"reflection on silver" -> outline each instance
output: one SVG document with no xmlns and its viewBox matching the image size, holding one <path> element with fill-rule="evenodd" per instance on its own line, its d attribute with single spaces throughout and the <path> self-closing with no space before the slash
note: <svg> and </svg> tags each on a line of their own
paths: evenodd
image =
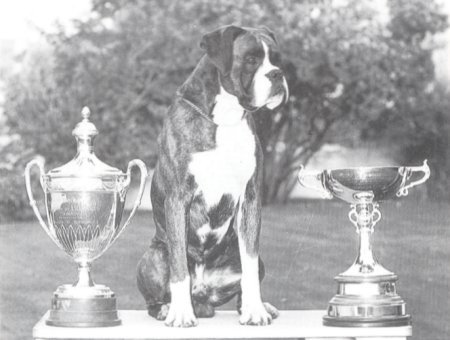
<svg viewBox="0 0 450 340">
<path fill-rule="evenodd" d="M 378 202 L 387 200 L 407 195 L 409 189 L 425 182 L 430 177 L 430 171 L 426 159 L 421 167 L 365 167 L 308 172 L 302 167 L 298 175 L 299 181 L 303 186 L 319 191 L 323 197 L 329 198 L 336 197 L 350 204 L 351 209 L 348 215 L 359 236 L 359 245 L 357 258 L 351 267 L 335 278 L 338 284 L 338 293 L 329 301 L 328 314 L 324 318 L 324 325 L 357 327 L 394 326 L 410 324 L 410 316 L 406 314 L 406 304 L 396 292 L 395 282 L 398 276 L 384 268 L 377 260 L 373 253 L 371 240 L 375 225 L 381 220 L 381 214 Z M 423 173 L 422 177 L 414 181 L 410 181 L 416 173 Z"/>
<path fill-rule="evenodd" d="M 77 262 L 91 262 L 104 253 L 111 243 L 116 232 L 115 223 L 116 220 L 117 206 L 123 206 L 123 201 L 121 201 L 118 194 L 114 192 L 68 192 L 64 193 L 55 192 L 47 196 L 48 215 L 50 220 L 55 227 L 53 238 L 56 239 L 59 246 L 63 250 Z M 118 208 L 121 211 L 123 207 Z"/>
<path fill-rule="evenodd" d="M 72 161 L 45 174 L 43 162 L 36 159 L 28 163 L 25 170 L 26 186 L 31 205 L 42 227 L 57 246 L 67 253 L 77 263 L 79 274 L 78 281 L 73 285 L 62 285 L 55 291 L 49 318 L 47 324 L 59 326 L 90 327 L 116 325 L 120 323 L 117 312 L 115 295 L 107 286 L 95 284 L 91 276 L 91 264 L 107 250 L 129 224 L 139 205 L 141 200 L 147 175 L 145 164 L 139 160 L 133 160 L 129 163 L 127 172 L 123 173 L 118 169 L 109 166 L 99 160 L 93 152 L 93 139 L 98 133 L 97 128 L 89 121 L 90 111 L 85 107 L 82 112 L 83 119 L 74 129 L 73 134 L 77 140 L 77 154 Z M 127 192 L 131 179 L 131 171 L 133 167 L 139 168 L 141 175 L 140 186 L 136 201 L 127 220 L 120 226 Z M 39 167 L 41 185 L 44 192 L 48 223 L 46 223 L 40 214 L 32 192 L 30 172 L 33 166 Z"/>
</svg>

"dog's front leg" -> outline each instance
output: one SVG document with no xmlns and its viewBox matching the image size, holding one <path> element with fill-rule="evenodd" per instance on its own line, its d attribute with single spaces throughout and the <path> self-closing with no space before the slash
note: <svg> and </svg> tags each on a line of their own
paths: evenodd
<svg viewBox="0 0 450 340">
<path fill-rule="evenodd" d="M 242 302 L 240 323 L 250 325 L 266 325 L 271 323 L 273 317 L 277 316 L 277 310 L 268 304 L 263 304 L 260 291 L 259 268 L 259 240 L 261 220 L 261 199 L 259 193 L 257 179 L 255 175 L 250 181 L 247 186 L 244 197 L 241 197 L 238 208 L 237 219 L 237 228 L 239 244 L 239 248 L 242 270 L 241 284 L 242 296 Z"/>
<path fill-rule="evenodd" d="M 168 240 L 170 275 L 170 282 L 171 302 L 165 322 L 166 326 L 183 327 L 191 327 L 197 325 L 197 321 L 193 311 L 190 288 L 190 278 L 187 265 L 186 232 L 186 213 L 187 205 L 182 193 L 175 193 L 166 198 L 165 203 L 166 228 Z"/>
</svg>

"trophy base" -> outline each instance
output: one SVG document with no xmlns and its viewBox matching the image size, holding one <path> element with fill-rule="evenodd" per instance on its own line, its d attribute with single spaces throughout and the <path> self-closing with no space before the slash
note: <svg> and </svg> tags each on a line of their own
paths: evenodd
<svg viewBox="0 0 450 340">
<path fill-rule="evenodd" d="M 396 292 L 395 282 L 398 277 L 394 274 L 379 277 L 373 276 L 350 276 L 340 275 L 334 279 L 338 282 L 338 293 L 330 300 L 327 315 L 323 317 L 323 324 L 327 326 L 350 327 L 376 327 L 405 326 L 411 324 L 411 316 L 406 314 L 406 303 Z"/>
<path fill-rule="evenodd" d="M 323 325 L 333 327 L 389 327 L 395 327 L 406 326 L 411 325 L 411 319 L 409 315 L 392 318 L 373 318 L 369 320 L 366 318 L 345 318 L 343 317 L 337 318 L 326 316 L 323 317 Z"/>
<path fill-rule="evenodd" d="M 118 314 L 116 299 L 113 292 L 107 287 L 100 285 L 80 289 L 70 285 L 59 286 L 54 295 L 50 312 L 46 324 L 51 326 L 66 327 L 106 327 L 120 325 L 121 321 Z"/>
</svg>

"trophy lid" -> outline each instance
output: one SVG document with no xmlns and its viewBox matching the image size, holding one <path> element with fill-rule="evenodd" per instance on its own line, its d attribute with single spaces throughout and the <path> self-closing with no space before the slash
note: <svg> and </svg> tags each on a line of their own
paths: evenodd
<svg viewBox="0 0 450 340">
<path fill-rule="evenodd" d="M 67 163 L 48 172 L 47 176 L 51 178 L 65 178 L 69 177 L 98 178 L 125 175 L 120 170 L 106 164 L 98 159 L 94 153 L 93 148 L 93 141 L 99 131 L 89 119 L 91 113 L 88 107 L 84 107 L 81 112 L 82 117 L 82 121 L 78 123 L 72 133 L 75 137 L 77 141 L 77 153 L 75 157 Z"/>
</svg>

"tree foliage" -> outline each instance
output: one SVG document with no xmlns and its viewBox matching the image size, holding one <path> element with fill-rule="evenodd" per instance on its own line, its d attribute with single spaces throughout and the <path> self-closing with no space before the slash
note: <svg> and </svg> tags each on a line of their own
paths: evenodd
<svg viewBox="0 0 450 340">
<path fill-rule="evenodd" d="M 297 170 L 326 142 L 355 144 L 364 139 L 377 142 L 394 141 L 402 151 L 398 161 L 413 160 L 415 147 L 420 147 L 424 157 L 436 157 L 444 152 L 424 148 L 432 137 L 441 149 L 446 147 L 444 123 L 448 124 L 448 102 L 442 102 L 443 95 L 434 84 L 434 70 L 431 57 L 432 48 L 426 45 L 432 35 L 446 28 L 446 18 L 433 1 L 411 0 L 388 0 L 384 16 L 371 0 L 273 1 L 243 0 L 222 0 L 218 1 L 94 0 L 90 19 L 76 24 L 77 34 L 68 34 L 62 28 L 57 35 L 49 35 L 50 50 L 27 55 L 22 73 L 10 80 L 5 107 L 10 133 L 19 135 L 25 149 L 45 156 L 50 167 L 68 161 L 74 154 L 74 141 L 69 132 L 80 118 L 78 111 L 87 104 L 93 113 L 92 119 L 102 133 L 96 142 L 96 151 L 101 158 L 121 168 L 132 157 L 142 158 L 151 167 L 157 162 L 156 141 L 167 107 L 171 102 L 178 86 L 182 84 L 201 56 L 198 44 L 202 34 L 223 25 L 266 26 L 276 32 L 282 51 L 291 95 L 288 105 L 277 113 L 262 109 L 255 116 L 265 152 L 265 171 L 264 194 L 265 202 L 285 201 L 293 187 Z"/>
</svg>

